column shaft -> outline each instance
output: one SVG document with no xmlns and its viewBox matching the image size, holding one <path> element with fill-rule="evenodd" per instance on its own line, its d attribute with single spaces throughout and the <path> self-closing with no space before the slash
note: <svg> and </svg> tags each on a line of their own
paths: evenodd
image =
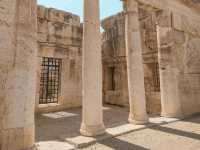
<svg viewBox="0 0 200 150">
<path fill-rule="evenodd" d="M 127 0 L 125 1 L 126 11 L 126 25 L 125 29 L 126 35 L 126 51 L 127 57 L 128 85 L 129 93 L 130 111 L 129 120 L 131 123 L 138 124 L 144 124 L 148 122 L 148 117 L 146 111 L 146 99 L 145 95 L 144 78 L 143 60 L 142 55 L 141 37 L 139 21 L 138 3 L 133 0 Z"/>
<path fill-rule="evenodd" d="M 161 96 L 161 102 L 162 110 L 161 115 L 165 117 L 181 117 L 182 113 L 179 93 L 178 84 L 179 77 L 180 71 L 176 64 L 176 60 L 178 63 L 178 61 L 172 57 L 176 56 L 175 49 L 177 47 L 174 42 L 175 37 L 174 32 L 175 32 L 172 27 L 172 16 L 171 12 L 167 11 L 159 11 L 157 14 L 157 29 L 158 49 L 158 57 L 160 69 L 160 76 Z"/>
<path fill-rule="evenodd" d="M 83 87 L 83 103 L 82 101 L 83 112 L 81 130 L 80 130 L 83 135 L 90 136 L 95 136 L 104 133 L 103 117 L 102 100 L 102 72 L 101 49 L 101 35 L 100 30 L 99 7 L 99 0 L 84 0 L 84 15 L 83 38 L 83 59 L 82 73 Z"/>
<path fill-rule="evenodd" d="M 34 135 L 35 131 L 34 126 L 34 109 L 35 97 L 36 83 L 37 41 L 37 17 L 36 13 L 37 7 L 36 0 L 2 0 L 1 3 L 0 28 L 0 49 L 1 53 L 0 66 L 0 130 L 0 150 L 14 150 L 35 149 L 34 145 L 35 139 Z"/>
</svg>

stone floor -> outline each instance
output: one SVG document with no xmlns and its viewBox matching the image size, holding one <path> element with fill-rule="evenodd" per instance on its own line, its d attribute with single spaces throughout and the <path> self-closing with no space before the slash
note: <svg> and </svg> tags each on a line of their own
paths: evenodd
<svg viewBox="0 0 200 150">
<path fill-rule="evenodd" d="M 75 108 L 73 109 L 66 109 L 68 110 L 52 113 L 47 113 L 39 115 L 36 118 L 36 142 L 47 141 L 52 141 L 57 140 L 61 138 L 70 138 L 75 137 L 80 135 L 79 131 L 81 122 L 81 109 L 79 108 Z M 107 105 L 107 106 L 104 107 L 104 121 L 105 125 L 108 129 L 108 127 L 118 126 L 118 125 L 127 123 L 128 115 L 128 109 L 121 107 Z"/>
<path fill-rule="evenodd" d="M 179 121 L 164 125 L 151 127 L 137 131 L 124 135 L 114 138 L 99 142 L 96 144 L 82 150 L 200 150 L 200 115 L 190 119 L 182 121 Z"/>
<path fill-rule="evenodd" d="M 197 115 L 189 119 L 180 121 L 175 121 L 168 123 L 158 124 L 154 126 L 148 126 L 145 128 L 140 128 L 140 129 L 130 133 L 124 134 L 120 136 L 104 140 L 99 141 L 91 146 L 83 149 L 84 150 L 170 150 L 200 150 L 200 115 Z M 68 150 L 77 149 L 74 146 L 61 139 L 66 138 L 71 138 L 75 137 L 80 136 L 79 132 L 81 117 L 81 109 L 72 109 L 64 111 L 53 113 L 42 114 L 36 117 L 36 139 L 39 150 Z M 123 108 L 111 106 L 106 106 L 104 109 L 104 121 L 107 128 L 111 127 L 127 125 L 128 110 Z"/>
</svg>

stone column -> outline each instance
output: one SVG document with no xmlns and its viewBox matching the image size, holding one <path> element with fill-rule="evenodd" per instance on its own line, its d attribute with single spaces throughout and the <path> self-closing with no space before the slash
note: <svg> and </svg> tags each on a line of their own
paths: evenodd
<svg viewBox="0 0 200 150">
<path fill-rule="evenodd" d="M 158 49 L 158 57 L 160 69 L 160 76 L 161 96 L 161 102 L 162 110 L 161 115 L 165 117 L 181 117 L 182 115 L 180 99 L 179 94 L 178 83 L 180 71 L 178 67 L 177 68 L 177 63 L 179 58 L 174 58 L 176 55 L 176 47 L 178 50 L 178 43 L 176 46 L 174 41 L 180 41 L 180 39 L 177 40 L 176 38 L 174 29 L 172 27 L 172 13 L 168 11 L 159 11 L 157 14 L 157 29 Z"/>
<path fill-rule="evenodd" d="M 141 37 L 139 21 L 138 3 L 133 0 L 126 0 L 125 2 L 126 14 L 125 33 L 126 31 L 126 53 L 127 57 L 128 85 L 129 94 L 130 110 L 129 120 L 131 123 L 138 124 L 144 124 L 148 122 L 148 117 L 146 111 L 146 99 L 145 95 L 144 78 L 143 60 L 142 55 Z"/>
<path fill-rule="evenodd" d="M 101 37 L 100 30 L 99 7 L 99 0 L 84 0 L 84 15 L 83 38 L 83 64 L 82 69 L 83 91 L 83 100 L 82 105 L 83 108 L 82 123 L 80 131 L 82 135 L 89 136 L 95 136 L 104 133 L 103 115 L 102 102 L 102 72 L 101 49 Z"/>
<path fill-rule="evenodd" d="M 1 56 L 0 61 L 0 150 L 24 150 L 28 149 L 32 150 L 35 149 L 34 143 L 35 141 L 34 132 L 35 134 L 34 123 L 34 109 L 36 86 L 36 67 L 37 39 L 37 16 L 36 12 L 37 8 L 36 0 L 0 0 L 0 55 Z"/>
</svg>

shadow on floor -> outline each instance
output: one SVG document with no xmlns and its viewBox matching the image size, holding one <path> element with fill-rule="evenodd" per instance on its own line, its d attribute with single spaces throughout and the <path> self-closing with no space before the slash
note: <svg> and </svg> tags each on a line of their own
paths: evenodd
<svg viewBox="0 0 200 150">
<path fill-rule="evenodd" d="M 99 143 L 108 147 L 112 148 L 114 150 L 151 150 L 149 149 L 148 149 L 139 145 L 137 145 L 130 143 L 126 141 L 121 140 L 117 138 L 113 138 L 109 139 L 98 142 Z"/>
<path fill-rule="evenodd" d="M 193 139 L 200 140 L 200 134 L 194 133 L 190 131 L 187 131 L 173 128 L 159 125 L 155 125 L 157 126 L 151 126 L 147 128 L 151 129 L 167 133 L 172 134 L 179 136 L 185 137 Z M 199 114 L 197 115 L 192 115 L 194 116 L 187 118 L 189 119 L 182 120 L 182 122 L 194 123 L 199 125 L 199 129 L 200 127 L 200 119 Z"/>
<path fill-rule="evenodd" d="M 196 113 L 198 114 L 192 115 L 192 117 L 189 116 L 188 118 L 184 120 L 184 122 L 188 122 L 195 123 L 200 125 L 200 117 L 199 119 L 200 113 Z"/>
<path fill-rule="evenodd" d="M 75 137 L 80 135 L 79 131 L 81 123 L 81 108 L 75 108 L 73 109 L 69 109 L 62 111 L 50 113 L 46 113 L 40 114 L 36 116 L 36 142 L 47 141 L 60 140 L 64 138 L 70 138 Z M 107 105 L 104 108 L 104 122 L 106 127 L 112 127 L 124 124 L 126 124 L 128 119 L 128 115 L 129 113 L 127 108 L 120 107 Z"/>
<path fill-rule="evenodd" d="M 200 140 L 200 134 L 198 134 L 190 132 L 179 130 L 175 129 L 162 126 L 152 126 L 154 127 L 149 127 L 149 129 L 151 129 L 161 131 L 166 133 L 173 134 L 179 136 L 181 136 L 194 139 Z"/>
</svg>

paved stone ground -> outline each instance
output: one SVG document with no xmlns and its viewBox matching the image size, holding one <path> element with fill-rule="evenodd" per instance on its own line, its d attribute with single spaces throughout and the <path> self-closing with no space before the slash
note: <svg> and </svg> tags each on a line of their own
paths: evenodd
<svg viewBox="0 0 200 150">
<path fill-rule="evenodd" d="M 200 115 L 187 120 L 174 122 L 174 123 L 167 124 L 165 125 L 152 127 L 133 132 L 119 137 L 105 140 L 87 148 L 83 149 L 84 150 L 200 150 Z"/>
<path fill-rule="evenodd" d="M 79 131 L 81 123 L 81 108 L 76 108 L 72 109 L 66 109 L 68 110 L 52 113 L 41 114 L 37 116 L 36 117 L 36 142 L 48 141 L 52 141 L 57 140 L 61 138 L 70 138 L 75 137 L 80 135 Z M 104 121 L 105 125 L 108 129 L 108 127 L 116 126 L 118 125 L 127 123 L 129 113 L 127 108 L 120 107 L 107 105 L 104 108 Z"/>
<path fill-rule="evenodd" d="M 172 123 L 158 126 L 150 127 L 136 131 L 130 133 L 125 135 L 99 142 L 82 150 L 170 150 L 200 150 L 200 114 L 189 119 L 183 121 L 179 121 Z M 73 146 L 61 140 L 61 137 L 69 138 L 79 136 L 79 131 L 81 120 L 81 109 L 71 109 L 65 111 L 53 113 L 42 114 L 36 117 L 36 141 L 39 146 L 39 150 L 70 150 L 75 148 Z M 128 114 L 128 110 L 121 108 L 112 106 L 108 106 L 104 108 L 104 120 L 106 127 L 116 126 L 120 124 L 124 124 L 127 122 Z"/>
</svg>

